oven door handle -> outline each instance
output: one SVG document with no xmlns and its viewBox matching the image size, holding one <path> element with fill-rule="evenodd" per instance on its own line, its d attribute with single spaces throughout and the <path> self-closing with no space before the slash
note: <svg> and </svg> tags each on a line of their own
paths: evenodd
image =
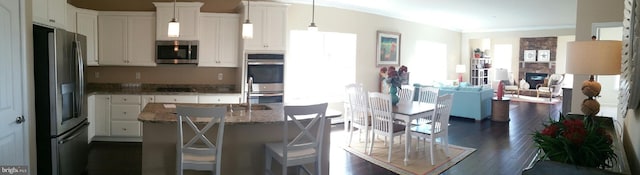
<svg viewBox="0 0 640 175">
<path fill-rule="evenodd" d="M 275 96 L 283 96 L 283 93 L 265 93 L 253 94 L 253 93 L 249 95 L 253 97 L 258 97 L 262 96 L 266 97 Z"/>
<path fill-rule="evenodd" d="M 267 61 L 254 62 L 248 61 L 247 64 L 250 65 L 284 65 L 284 62 L 279 61 L 265 62 Z"/>
</svg>

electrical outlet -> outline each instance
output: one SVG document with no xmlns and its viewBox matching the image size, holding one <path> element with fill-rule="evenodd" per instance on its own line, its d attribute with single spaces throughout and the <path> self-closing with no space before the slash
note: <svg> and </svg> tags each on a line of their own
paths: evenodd
<svg viewBox="0 0 640 175">
<path fill-rule="evenodd" d="M 136 72 L 135 77 L 138 81 L 141 77 L 140 72 Z"/>
<path fill-rule="evenodd" d="M 94 72 L 94 74 L 95 78 L 99 78 L 100 76 L 99 72 Z"/>
<path fill-rule="evenodd" d="M 223 80 L 223 74 L 222 73 L 218 73 L 218 77 L 217 75 L 218 79 L 219 80 Z"/>
</svg>

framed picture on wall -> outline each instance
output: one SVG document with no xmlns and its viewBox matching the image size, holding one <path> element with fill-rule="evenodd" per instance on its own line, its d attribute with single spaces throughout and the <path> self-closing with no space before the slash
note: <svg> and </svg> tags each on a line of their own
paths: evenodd
<svg viewBox="0 0 640 175">
<path fill-rule="evenodd" d="M 550 61 L 550 50 L 538 50 L 538 54 L 537 61 L 542 62 L 546 62 Z"/>
<path fill-rule="evenodd" d="M 400 58 L 401 38 L 401 34 L 395 32 L 377 31 L 376 48 L 376 60 L 377 66 L 396 65 L 400 65 Z"/>
<path fill-rule="evenodd" d="M 536 61 L 536 50 L 524 50 L 523 57 L 524 57 L 524 61 L 527 62 L 532 62 Z"/>
</svg>

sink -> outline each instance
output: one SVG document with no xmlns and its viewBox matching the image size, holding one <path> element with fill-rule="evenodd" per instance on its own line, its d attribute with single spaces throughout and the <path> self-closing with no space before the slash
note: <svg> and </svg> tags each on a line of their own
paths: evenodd
<svg viewBox="0 0 640 175">
<path fill-rule="evenodd" d="M 271 110 L 272 108 L 266 105 L 256 104 L 252 104 L 251 106 L 251 110 Z M 239 110 L 246 110 L 248 106 L 243 104 L 241 105 L 234 105 L 230 108 L 233 109 L 234 111 Z"/>
</svg>

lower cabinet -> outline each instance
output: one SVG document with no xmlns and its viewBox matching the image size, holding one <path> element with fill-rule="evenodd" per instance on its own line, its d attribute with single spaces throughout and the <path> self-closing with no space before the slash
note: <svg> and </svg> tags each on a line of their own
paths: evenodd
<svg viewBox="0 0 640 175">
<path fill-rule="evenodd" d="M 142 128 L 143 123 L 137 120 L 140 113 L 148 103 L 197 103 L 220 104 L 237 104 L 241 102 L 241 94 L 193 95 L 108 95 L 102 94 L 100 95 L 92 95 L 88 97 L 88 119 L 90 123 L 89 132 L 89 141 L 107 141 L 130 142 L 138 142 L 142 141 Z"/>
</svg>

